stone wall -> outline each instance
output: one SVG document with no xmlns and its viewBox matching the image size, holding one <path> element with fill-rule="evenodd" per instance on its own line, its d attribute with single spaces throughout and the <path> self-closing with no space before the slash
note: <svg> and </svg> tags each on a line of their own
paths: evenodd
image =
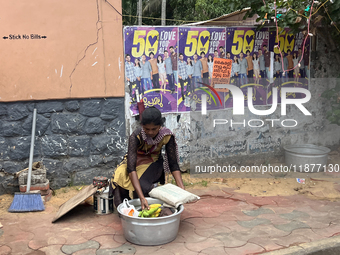
<svg viewBox="0 0 340 255">
<path fill-rule="evenodd" d="M 51 187 L 55 189 L 69 185 L 90 184 L 94 176 L 102 175 L 110 178 L 115 167 L 121 160 L 126 151 L 125 121 L 124 110 L 124 98 L 108 98 L 102 99 L 63 100 L 5 103 L 0 103 L 0 194 L 18 191 L 18 183 L 13 174 L 27 167 L 30 149 L 33 109 L 37 108 L 36 134 L 34 154 L 34 161 L 42 161 L 47 169 L 47 177 L 50 181 Z"/>
</svg>

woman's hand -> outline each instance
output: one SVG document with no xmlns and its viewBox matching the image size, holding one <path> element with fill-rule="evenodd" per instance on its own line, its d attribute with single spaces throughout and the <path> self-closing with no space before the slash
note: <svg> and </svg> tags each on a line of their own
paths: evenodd
<svg viewBox="0 0 340 255">
<path fill-rule="evenodd" d="M 181 171 L 179 170 L 175 171 L 173 171 L 172 174 L 175 179 L 177 186 L 185 190 L 185 189 L 182 179 L 181 175 Z"/>
<path fill-rule="evenodd" d="M 150 209 L 147 201 L 145 197 L 141 198 L 140 199 L 142 210 L 147 209 L 149 210 Z"/>
</svg>

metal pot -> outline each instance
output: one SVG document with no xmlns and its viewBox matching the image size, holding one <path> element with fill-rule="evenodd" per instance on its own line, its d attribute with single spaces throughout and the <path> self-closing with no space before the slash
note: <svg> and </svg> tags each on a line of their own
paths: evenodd
<svg viewBox="0 0 340 255">
<path fill-rule="evenodd" d="M 320 172 L 324 171 L 324 166 L 328 165 L 327 164 L 328 156 L 330 149 L 326 147 L 318 146 L 311 144 L 304 144 L 300 145 L 292 145 L 284 147 L 285 151 L 285 165 L 290 166 L 292 171 L 296 168 L 296 172 Z"/>
<path fill-rule="evenodd" d="M 122 204 L 118 206 L 117 210 L 121 219 L 122 226 L 126 240 L 132 243 L 140 245 L 159 245 L 171 242 L 176 239 L 178 232 L 180 221 L 180 216 L 184 209 L 184 205 L 180 205 L 175 212 L 175 213 L 169 216 L 153 218 L 136 218 L 122 214 L 121 209 Z M 149 204 L 163 204 L 164 202 L 158 199 L 152 198 L 146 198 Z M 136 209 L 141 206 L 140 199 L 134 199 L 129 201 L 130 205 L 134 205 Z"/>
</svg>

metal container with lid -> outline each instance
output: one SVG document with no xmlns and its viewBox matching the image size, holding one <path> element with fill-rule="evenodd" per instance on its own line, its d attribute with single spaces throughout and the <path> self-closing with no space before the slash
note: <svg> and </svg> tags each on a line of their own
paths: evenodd
<svg viewBox="0 0 340 255">
<path fill-rule="evenodd" d="M 180 205 L 175 212 L 171 215 L 163 217 L 149 218 L 144 218 L 128 216 L 123 214 L 121 210 L 122 204 L 120 204 L 117 209 L 119 216 L 121 219 L 122 226 L 126 240 L 132 243 L 140 245 L 158 245 L 165 244 L 171 242 L 176 239 L 178 233 L 180 222 L 180 216 L 184 209 L 184 205 Z M 147 197 L 148 204 L 163 204 L 164 202 L 158 199 Z M 141 206 L 140 199 L 134 199 L 129 201 L 130 205 L 134 205 L 136 209 Z"/>
</svg>

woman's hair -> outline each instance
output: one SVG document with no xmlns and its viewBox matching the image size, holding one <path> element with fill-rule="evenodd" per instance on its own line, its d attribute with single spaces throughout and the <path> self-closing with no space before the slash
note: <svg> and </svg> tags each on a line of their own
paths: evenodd
<svg viewBox="0 0 340 255">
<path fill-rule="evenodd" d="M 236 63 L 239 64 L 239 61 L 236 55 Z M 235 56 L 234 57 L 235 59 Z"/>
<path fill-rule="evenodd" d="M 187 58 L 187 63 L 190 58 L 190 65 L 193 66 L 192 61 L 190 57 Z"/>
<path fill-rule="evenodd" d="M 280 57 L 280 55 L 279 54 L 275 55 L 274 63 L 275 62 L 279 62 L 280 63 L 281 62 Z M 277 57 L 279 58 L 276 58 Z"/>
<path fill-rule="evenodd" d="M 137 57 L 136 60 L 138 60 L 138 64 L 137 62 L 136 66 L 139 65 L 137 66 L 141 68 L 139 59 Z"/>
<path fill-rule="evenodd" d="M 293 59 L 296 59 L 297 57 L 297 55 L 295 51 L 293 54 Z"/>
<path fill-rule="evenodd" d="M 258 60 L 258 57 L 256 53 L 254 53 L 252 59 L 255 60 L 253 59 Z M 256 58 L 253 57 L 257 56 L 256 57 Z"/>
<path fill-rule="evenodd" d="M 206 62 L 213 62 L 213 58 L 212 55 L 209 55 L 208 57 L 208 61 Z M 211 59 L 210 60 L 210 58 L 211 58 Z"/>
<path fill-rule="evenodd" d="M 158 55 L 157 59 L 157 63 L 163 63 L 163 59 L 161 55 Z M 159 62 L 159 56 L 161 58 L 161 62 Z"/>
<path fill-rule="evenodd" d="M 142 116 L 141 125 L 152 124 L 156 125 L 163 126 L 165 121 L 165 118 L 162 118 L 162 114 L 161 113 L 158 109 L 154 107 L 149 107 L 151 108 L 147 108 L 143 111 Z"/>
</svg>

